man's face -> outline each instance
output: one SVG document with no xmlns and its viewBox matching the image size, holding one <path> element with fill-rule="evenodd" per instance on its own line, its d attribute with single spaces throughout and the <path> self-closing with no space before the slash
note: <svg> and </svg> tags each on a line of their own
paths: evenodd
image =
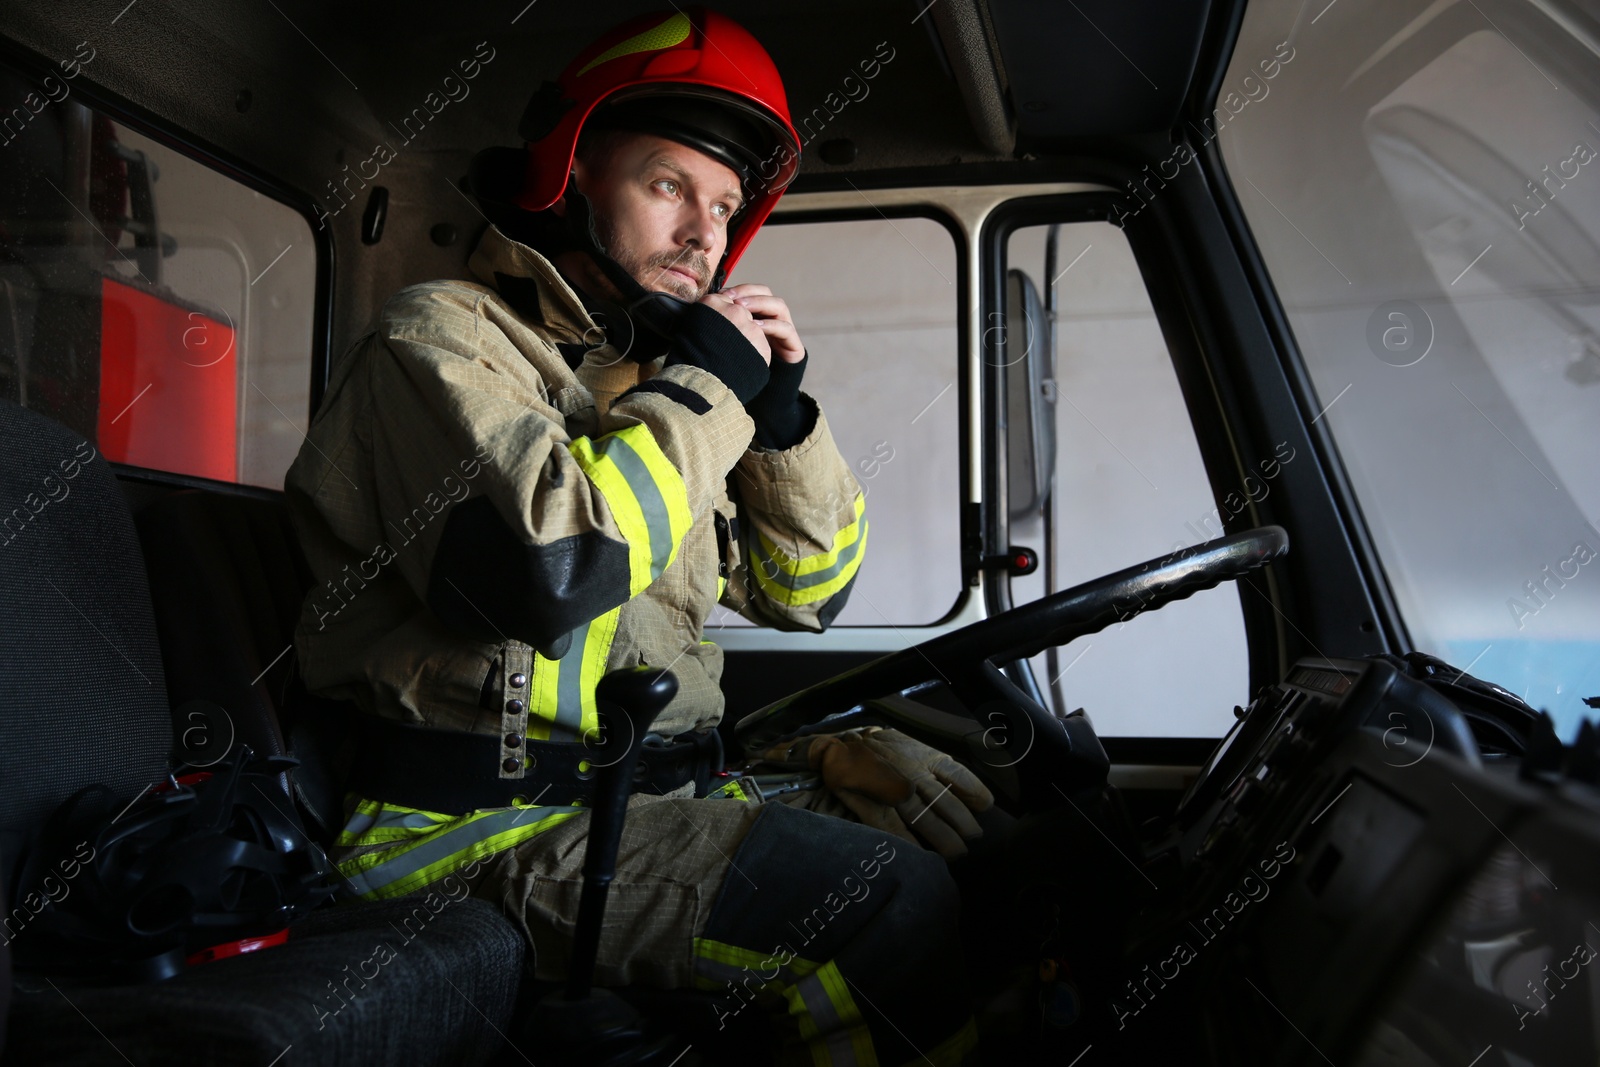
<svg viewBox="0 0 1600 1067">
<path fill-rule="evenodd" d="M 727 244 L 729 221 L 742 204 L 738 176 L 731 168 L 696 150 L 665 138 L 639 133 L 616 134 L 609 152 L 590 153 L 599 158 L 574 160 L 574 182 L 593 204 L 597 231 L 606 250 L 645 289 L 666 293 L 693 302 L 706 294 Z"/>
</svg>

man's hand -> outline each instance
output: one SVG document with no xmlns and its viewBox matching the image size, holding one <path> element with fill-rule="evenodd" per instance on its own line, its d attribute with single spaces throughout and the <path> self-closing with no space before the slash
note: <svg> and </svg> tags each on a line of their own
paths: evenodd
<svg viewBox="0 0 1600 1067">
<path fill-rule="evenodd" d="M 826 793 L 853 812 L 862 823 L 932 849 L 949 861 L 967 853 L 966 841 L 982 836 L 982 830 L 972 813 L 990 809 L 993 795 L 972 772 L 950 756 L 921 743 L 896 730 L 871 727 L 862 730 L 810 737 L 776 747 L 762 754 L 761 760 L 787 766 L 802 766 L 821 772 Z"/>
<path fill-rule="evenodd" d="M 798 363 L 805 355 L 805 348 L 800 339 L 785 301 L 773 295 L 769 287 L 758 284 L 739 284 L 723 290 L 723 294 L 732 297 L 737 304 L 752 313 L 757 324 L 770 342 L 772 355 L 785 363 Z"/>
<path fill-rule="evenodd" d="M 772 351 L 767 332 L 752 312 L 729 295 L 730 290 L 717 293 L 707 293 L 698 302 L 711 308 L 734 324 L 756 350 L 766 364 L 770 366 Z"/>
</svg>

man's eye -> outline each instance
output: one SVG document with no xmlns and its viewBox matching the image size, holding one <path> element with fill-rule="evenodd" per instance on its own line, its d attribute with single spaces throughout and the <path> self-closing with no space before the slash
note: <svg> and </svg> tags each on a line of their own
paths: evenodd
<svg viewBox="0 0 1600 1067">
<path fill-rule="evenodd" d="M 727 218 L 732 214 L 728 205 L 719 203 L 714 205 L 714 209 L 720 218 Z"/>
<path fill-rule="evenodd" d="M 671 195 L 677 195 L 678 187 L 676 182 L 668 179 L 657 180 L 656 185 Z"/>
</svg>

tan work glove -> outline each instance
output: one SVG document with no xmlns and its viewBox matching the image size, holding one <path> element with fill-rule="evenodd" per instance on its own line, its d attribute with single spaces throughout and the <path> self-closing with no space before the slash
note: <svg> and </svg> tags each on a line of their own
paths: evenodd
<svg viewBox="0 0 1600 1067">
<path fill-rule="evenodd" d="M 826 789 L 864 824 L 927 846 L 948 860 L 967 854 L 966 841 L 982 836 L 982 830 L 972 813 L 988 810 L 993 804 L 992 794 L 973 773 L 952 757 L 894 730 L 875 726 L 839 734 L 815 736 L 771 749 L 761 757 L 772 762 L 793 763 L 803 758 L 807 767 L 820 771 Z"/>
</svg>

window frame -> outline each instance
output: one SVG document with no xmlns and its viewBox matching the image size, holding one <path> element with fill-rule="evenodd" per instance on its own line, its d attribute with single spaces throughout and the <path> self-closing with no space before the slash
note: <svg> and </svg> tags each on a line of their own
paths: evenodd
<svg viewBox="0 0 1600 1067">
<path fill-rule="evenodd" d="M 975 351 L 981 339 L 982 321 L 974 309 L 973 276 L 979 273 L 979 238 L 990 215 L 1018 196 L 1106 188 L 1088 180 L 991 184 L 975 173 L 969 184 L 892 184 L 894 176 L 831 182 L 787 194 L 766 224 L 785 219 L 859 221 L 920 216 L 940 222 L 955 239 L 957 254 L 957 402 L 962 408 L 959 425 L 962 556 L 975 562 L 982 545 L 978 522 L 978 495 L 981 490 L 981 435 L 974 435 L 980 395 L 974 393 Z M 987 613 L 977 587 L 995 578 L 971 565 L 957 603 L 942 621 L 913 625 L 851 625 L 803 635 L 756 627 L 719 630 L 717 637 L 731 673 L 735 664 L 758 661 L 776 671 L 779 664 L 827 661 L 844 669 L 983 620 Z M 797 675 L 809 683 L 822 676 L 808 666 Z M 793 693 L 791 688 L 768 699 Z"/>
<path fill-rule="evenodd" d="M 248 162 L 178 128 L 173 123 L 94 82 L 92 65 L 73 80 L 72 99 L 211 170 L 296 211 L 311 231 L 316 264 L 314 281 L 311 346 L 309 369 L 307 421 L 318 411 L 331 371 L 335 258 L 332 228 L 317 226 L 312 196 Z M 282 491 L 112 461 L 111 467 L 118 476 L 178 487 L 254 496 L 264 492 L 280 497 Z M 24 77 L 38 82 L 56 70 L 54 62 L 0 35 L 0 62 Z"/>
<path fill-rule="evenodd" d="M 1118 227 L 1128 243 L 1167 350 L 1213 501 L 1240 487 L 1244 474 L 1254 472 L 1248 457 L 1243 473 L 1232 473 L 1231 448 L 1215 392 L 1207 389 L 1202 375 L 1186 374 L 1173 338 L 1172 308 L 1165 312 L 1157 303 L 1148 248 L 1141 249 L 1126 228 Z M 992 304 L 985 304 L 985 322 L 1004 310 L 1004 285 L 1011 266 L 1007 251 L 1016 232 L 1054 223 L 1064 226 L 1112 220 L 1115 197 L 1107 194 L 1076 194 L 1066 197 L 1031 198 L 1015 201 L 995 213 L 993 230 L 985 234 L 985 248 L 998 263 L 985 275 Z M 983 359 L 986 387 L 985 431 L 988 436 L 985 499 L 996 503 L 986 511 L 990 534 L 988 553 L 1009 555 L 1011 518 L 1008 503 L 1008 450 L 1002 426 L 1006 405 L 1004 359 Z M 1266 618 L 1253 619 L 1244 590 L 1236 590 L 1245 637 L 1248 691 L 1253 692 L 1282 678 L 1278 671 L 1267 681 L 1259 681 L 1258 662 L 1275 662 L 1279 654 L 1276 627 L 1265 626 Z M 1169 744 L 1176 751 L 1193 741 L 1213 747 L 1221 737 L 1141 736 L 1113 737 L 1117 745 L 1143 751 Z M 1045 708 L 1057 706 L 1049 690 L 1040 688 L 1030 660 L 1009 665 L 1007 672 Z M 1008 574 L 987 587 L 991 615 L 1017 606 L 1012 597 L 1013 578 Z M 1237 518 L 1250 513 L 1249 507 L 1223 524 L 1228 535 L 1272 520 L 1240 525 Z M 1027 668 L 1026 683 L 1010 672 L 1018 666 Z M 1044 544 L 1036 549 L 1043 567 L 1043 553 L 1054 548 Z M 1201 762 L 1208 751 L 1195 747 Z"/>
<path fill-rule="evenodd" d="M 968 456 L 972 430 L 969 419 L 971 388 L 969 369 L 970 340 L 961 318 L 970 298 L 970 282 L 966 269 L 968 254 L 967 239 L 958 221 L 934 204 L 896 204 L 877 207 L 868 203 L 859 208 L 801 208 L 774 212 L 764 224 L 764 228 L 822 223 L 892 221 L 899 219 L 921 219 L 934 222 L 951 238 L 956 270 L 954 304 L 956 351 L 957 456 L 958 460 L 956 499 L 950 503 L 960 509 L 958 536 L 961 583 L 948 609 L 935 619 L 918 623 L 896 623 L 849 624 L 836 627 L 840 631 L 874 632 L 881 628 L 915 632 L 946 627 L 965 613 L 977 579 L 969 569 L 967 545 L 973 534 L 971 501 L 973 488 Z M 737 638 L 731 643 L 725 640 L 730 632 L 742 632 L 743 628 L 719 633 L 718 644 L 726 648 L 738 648 L 742 643 Z M 797 642 L 788 647 L 769 651 L 807 651 Z"/>
<path fill-rule="evenodd" d="M 1131 230 L 1173 233 L 1182 242 L 1172 258 L 1176 267 L 1184 255 L 1216 259 L 1218 248 L 1230 250 L 1229 269 L 1212 291 L 1222 321 L 1240 331 L 1227 338 L 1239 346 L 1236 364 L 1254 366 L 1273 386 L 1264 408 L 1265 422 L 1276 431 L 1292 431 L 1315 460 L 1288 482 L 1303 494 L 1316 491 L 1323 499 L 1324 522 L 1310 525 L 1291 547 L 1287 569 L 1298 572 L 1305 602 L 1312 607 L 1312 633 L 1329 638 L 1347 636 L 1352 621 L 1360 633 L 1372 635 L 1365 648 L 1329 652 L 1354 656 L 1402 652 L 1414 646 L 1350 480 L 1327 425 L 1318 423 L 1318 400 L 1304 356 L 1295 339 L 1285 309 L 1245 215 L 1239 193 L 1223 161 L 1218 137 L 1197 144 L 1189 134 L 1210 118 L 1221 97 L 1246 14 L 1246 3 L 1239 2 L 1207 28 L 1197 73 L 1180 115 L 1181 140 L 1194 154 L 1193 174 L 1173 186 L 1179 197 L 1195 205 L 1197 218 L 1181 232 L 1168 204 L 1158 195 L 1143 225 L 1136 218 Z M 1192 300 L 1206 296 L 1192 276 L 1180 275 L 1171 287 L 1175 297 Z M 1304 572 L 1306 532 L 1311 534 L 1312 557 L 1335 569 L 1322 578 Z M 1285 651 L 1294 644 L 1302 656 L 1313 638 L 1285 634 Z M 1360 582 L 1342 595 L 1334 583 Z M 1252 692 L 1256 691 L 1254 649 L 1252 645 Z M 1285 673 L 1291 661 L 1284 653 L 1279 673 Z M 1201 337 L 1216 337 L 1215 330 L 1195 330 Z M 1320 485 L 1301 486 L 1311 473 Z"/>
</svg>

